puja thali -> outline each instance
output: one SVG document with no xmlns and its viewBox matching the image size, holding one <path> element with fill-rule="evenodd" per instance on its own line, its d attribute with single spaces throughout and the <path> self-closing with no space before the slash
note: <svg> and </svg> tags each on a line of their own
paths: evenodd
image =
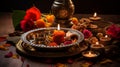
<svg viewBox="0 0 120 67">
<path fill-rule="evenodd" d="M 53 38 L 54 36 L 55 35 L 50 35 L 54 33 L 54 30 L 58 29 L 55 27 L 53 27 L 49 28 L 43 28 L 31 30 L 27 32 L 22 35 L 20 40 L 17 44 L 16 47 L 18 51 L 24 54 L 29 56 L 40 57 L 63 57 L 76 55 L 82 52 L 82 51 L 87 49 L 88 45 L 82 44 L 81 44 L 83 41 L 84 37 L 82 33 L 76 30 L 73 30 L 69 28 L 61 28 L 61 30 L 65 32 L 65 34 L 64 38 L 67 38 L 64 40 L 65 41 L 57 45 L 47 45 L 50 43 L 55 41 L 50 41 L 52 40 L 47 38 L 49 37 Z M 67 35 L 68 31 L 69 33 L 70 36 Z M 45 39 L 40 39 L 40 38 L 44 38 Z M 45 43 L 48 42 L 47 44 Z M 59 39 L 58 37 L 57 39 Z"/>
</svg>

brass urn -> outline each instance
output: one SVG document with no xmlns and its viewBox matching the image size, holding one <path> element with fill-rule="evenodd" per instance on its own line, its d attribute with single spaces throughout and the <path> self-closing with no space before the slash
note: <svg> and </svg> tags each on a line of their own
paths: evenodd
<svg viewBox="0 0 120 67">
<path fill-rule="evenodd" d="M 69 27 L 70 25 L 70 18 L 73 16 L 74 12 L 74 5 L 72 1 L 73 0 L 55 0 L 53 3 L 52 8 L 51 6 L 51 11 L 55 16 L 56 20 L 55 23 L 58 24 L 58 23 L 61 24 L 62 27 Z M 67 24 L 67 25 L 66 26 L 66 24 Z"/>
</svg>

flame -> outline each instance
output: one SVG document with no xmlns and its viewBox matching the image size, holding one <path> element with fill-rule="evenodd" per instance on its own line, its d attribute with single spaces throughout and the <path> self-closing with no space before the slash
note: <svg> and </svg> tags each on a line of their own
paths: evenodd
<svg viewBox="0 0 120 67">
<path fill-rule="evenodd" d="M 57 29 L 60 30 L 60 24 L 58 24 Z"/>
<path fill-rule="evenodd" d="M 93 16 L 93 17 L 97 17 L 97 13 L 95 12 Z"/>
<path fill-rule="evenodd" d="M 99 45 L 99 42 L 96 42 L 96 45 Z"/>
<path fill-rule="evenodd" d="M 93 52 L 89 51 L 88 54 L 91 55 L 92 53 Z"/>
<path fill-rule="evenodd" d="M 109 35 L 105 35 L 105 38 L 109 37 L 107 36 Z"/>
</svg>

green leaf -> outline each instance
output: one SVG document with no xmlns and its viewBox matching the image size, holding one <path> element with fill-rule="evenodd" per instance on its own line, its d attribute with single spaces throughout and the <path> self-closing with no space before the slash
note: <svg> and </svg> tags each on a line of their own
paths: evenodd
<svg viewBox="0 0 120 67">
<path fill-rule="evenodd" d="M 13 23 L 15 30 L 20 30 L 21 29 L 20 26 L 20 21 L 23 19 L 25 15 L 25 11 L 23 10 L 14 10 L 13 13 L 12 17 L 13 19 Z"/>
</svg>

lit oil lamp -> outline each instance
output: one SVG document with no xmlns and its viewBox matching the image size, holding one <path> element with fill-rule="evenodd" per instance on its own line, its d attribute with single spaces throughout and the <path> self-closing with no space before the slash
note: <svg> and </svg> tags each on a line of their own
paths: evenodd
<svg viewBox="0 0 120 67">
<path fill-rule="evenodd" d="M 89 17 L 89 19 L 94 20 L 100 20 L 101 18 L 102 17 L 98 17 L 96 11 L 93 16 L 94 17 Z"/>
<path fill-rule="evenodd" d="M 90 48 L 91 46 L 91 50 L 101 52 L 99 53 L 103 54 L 105 50 L 104 48 L 104 45 L 99 43 L 100 42 L 96 42 L 96 43 L 91 45 Z"/>
<path fill-rule="evenodd" d="M 92 44 L 96 44 L 97 41 L 98 43 L 98 41 L 97 37 L 92 37 L 89 39 L 89 43 Z"/>
<path fill-rule="evenodd" d="M 103 36 L 105 37 L 100 37 L 100 42 L 105 45 L 108 44 L 111 39 L 108 35 Z"/>
<path fill-rule="evenodd" d="M 98 43 L 100 42 L 96 42 L 96 43 L 91 45 L 91 48 L 96 48 L 97 49 L 105 47 L 103 46 L 105 45 Z"/>
<path fill-rule="evenodd" d="M 53 41 L 58 44 L 60 44 L 64 42 L 65 32 L 62 30 L 60 30 L 60 25 L 58 23 L 58 29 L 56 30 L 54 30 L 53 35 Z"/>
<path fill-rule="evenodd" d="M 99 52 L 93 51 L 86 51 L 82 52 L 82 55 L 87 58 L 90 59 L 91 58 L 95 58 L 99 56 Z"/>
</svg>

